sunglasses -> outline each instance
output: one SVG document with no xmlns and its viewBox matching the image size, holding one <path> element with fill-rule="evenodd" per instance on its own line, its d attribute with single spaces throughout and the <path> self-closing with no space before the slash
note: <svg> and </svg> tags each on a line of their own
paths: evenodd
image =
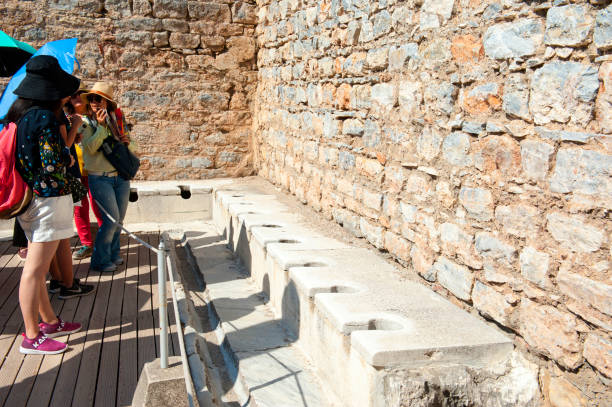
<svg viewBox="0 0 612 407">
<path fill-rule="evenodd" d="M 88 101 L 91 102 L 95 102 L 99 103 L 101 102 L 103 98 L 101 96 L 97 95 L 88 95 L 87 98 Z"/>
</svg>

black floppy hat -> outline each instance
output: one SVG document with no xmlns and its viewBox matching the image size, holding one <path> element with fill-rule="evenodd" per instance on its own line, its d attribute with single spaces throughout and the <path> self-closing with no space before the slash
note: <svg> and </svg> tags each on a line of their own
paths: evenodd
<svg viewBox="0 0 612 407">
<path fill-rule="evenodd" d="M 55 101 L 74 94 L 79 88 L 80 83 L 80 79 L 64 71 L 60 66 L 56 58 L 48 55 L 39 55 L 31 58 L 26 65 L 26 75 L 17 88 L 13 91 L 15 95 L 23 98 L 44 101 Z"/>
</svg>

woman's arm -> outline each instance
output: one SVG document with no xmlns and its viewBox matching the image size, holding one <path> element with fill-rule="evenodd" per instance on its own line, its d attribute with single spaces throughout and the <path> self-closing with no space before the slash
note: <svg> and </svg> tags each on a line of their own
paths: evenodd
<svg viewBox="0 0 612 407">
<path fill-rule="evenodd" d="M 100 147 L 103 141 L 109 134 L 109 132 L 107 128 L 101 125 L 99 125 L 95 128 L 90 125 L 88 125 L 86 130 L 84 131 L 82 143 L 83 149 L 90 155 L 95 154 Z"/>
<path fill-rule="evenodd" d="M 64 138 L 64 142 L 69 149 L 73 145 L 75 141 L 80 127 L 83 121 L 79 115 L 74 115 L 70 117 L 71 124 L 70 129 L 65 137 L 63 133 L 62 136 Z"/>
</svg>

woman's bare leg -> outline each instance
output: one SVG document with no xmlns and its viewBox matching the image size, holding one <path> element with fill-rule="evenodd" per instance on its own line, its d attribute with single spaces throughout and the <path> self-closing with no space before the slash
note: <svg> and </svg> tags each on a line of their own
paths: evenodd
<svg viewBox="0 0 612 407">
<path fill-rule="evenodd" d="M 57 323 L 57 317 L 55 312 L 51 305 L 46 285 L 45 279 L 43 278 L 40 283 L 39 292 L 39 313 L 42 321 L 51 324 Z"/>
<path fill-rule="evenodd" d="M 44 242 L 30 243 L 28 247 L 28 253 L 22 273 L 19 289 L 19 300 L 24 322 L 26 336 L 31 339 L 35 338 L 39 333 L 38 320 L 39 311 L 48 319 L 49 314 L 53 315 L 52 320 L 54 320 L 55 316 L 50 304 L 48 296 L 45 288 L 44 295 L 41 295 L 41 287 L 44 287 L 46 273 L 48 272 L 51 260 L 58 246 L 58 241 Z"/>
<path fill-rule="evenodd" d="M 51 278 L 55 280 L 62 281 L 62 275 L 61 275 L 59 266 L 57 258 L 57 252 L 52 259 L 50 264 L 49 271 Z"/>
<path fill-rule="evenodd" d="M 56 258 L 59 270 L 60 278 L 56 278 L 61 281 L 64 287 L 68 288 L 72 287 L 74 275 L 73 271 L 72 256 L 70 243 L 69 239 L 61 239 L 59 243 L 55 258 Z"/>
</svg>

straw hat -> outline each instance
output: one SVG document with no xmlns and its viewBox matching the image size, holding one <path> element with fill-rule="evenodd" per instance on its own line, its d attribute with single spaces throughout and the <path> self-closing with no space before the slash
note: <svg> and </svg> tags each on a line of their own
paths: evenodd
<svg viewBox="0 0 612 407">
<path fill-rule="evenodd" d="M 82 99 L 83 99 L 84 103 L 88 103 L 87 97 L 90 95 L 95 94 L 100 96 L 107 100 L 107 102 L 111 105 L 113 109 L 117 107 L 117 103 L 113 100 L 114 94 L 114 90 L 112 84 L 107 82 L 96 82 L 92 88 L 88 92 L 80 94 Z"/>
<path fill-rule="evenodd" d="M 81 81 L 79 88 L 73 95 L 75 94 L 80 95 L 84 93 L 89 93 L 90 91 L 86 86 L 84 82 L 85 81 Z"/>
<path fill-rule="evenodd" d="M 71 95 L 78 90 L 80 83 L 79 79 L 63 70 L 55 57 L 47 55 L 39 55 L 31 58 L 26 65 L 26 73 L 25 77 L 14 91 L 14 94 L 23 98 L 44 101 L 51 101 L 58 100 Z"/>
</svg>

